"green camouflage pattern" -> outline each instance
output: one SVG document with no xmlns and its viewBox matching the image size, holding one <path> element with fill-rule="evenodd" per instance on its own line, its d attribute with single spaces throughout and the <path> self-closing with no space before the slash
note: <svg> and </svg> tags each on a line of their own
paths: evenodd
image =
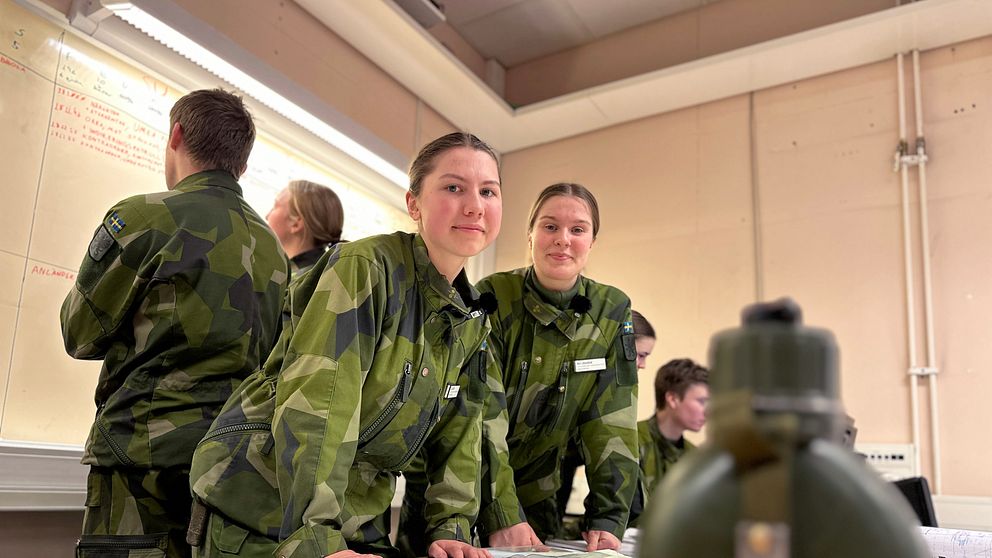
<svg viewBox="0 0 992 558">
<path fill-rule="evenodd" d="M 78 359 L 104 359 L 95 394 L 97 416 L 86 443 L 83 463 L 108 467 L 164 468 L 189 466 L 192 452 L 235 387 L 266 358 L 278 334 L 289 264 L 273 233 L 245 201 L 235 177 L 224 171 L 205 171 L 186 177 L 171 191 L 130 197 L 114 205 L 98 228 L 80 267 L 75 286 L 64 301 L 61 312 L 62 333 L 67 353 Z"/>
<path fill-rule="evenodd" d="M 486 374 L 486 382 L 470 394 L 483 408 L 483 422 L 482 453 L 489 458 L 482 461 L 481 478 L 489 481 L 481 485 L 481 500 L 491 502 L 489 513 L 496 516 L 501 525 L 515 525 L 526 520 L 522 508 L 517 501 L 512 468 L 509 464 L 509 452 L 506 443 L 506 397 L 503 389 L 501 368 L 494 355 L 490 354 Z M 425 496 L 428 486 L 424 455 L 419 454 L 403 472 L 405 483 L 404 498 L 400 513 L 397 544 L 402 555 L 408 557 L 426 556 L 430 541 L 426 534 L 425 510 L 428 505 Z M 484 532 L 482 546 L 488 546 Z M 497 500 L 491 496 L 499 493 L 502 497 Z"/>
<path fill-rule="evenodd" d="M 553 293 L 538 287 L 531 267 L 492 275 L 479 283 L 479 291 L 494 293 L 500 304 L 491 321 L 490 345 L 501 370 L 508 411 L 490 422 L 491 436 L 506 433 L 509 461 L 515 477 L 516 494 L 529 522 L 541 538 L 555 537 L 559 529 L 556 493 L 561 483 L 559 467 L 571 436 L 577 436 L 591 491 L 585 503 L 584 529 L 603 530 L 622 538 L 638 480 L 636 418 L 637 374 L 629 298 L 615 288 L 581 277 L 570 293 Z M 510 492 L 497 487 L 481 502 L 480 525 L 484 533 L 507 527 L 502 517 L 516 504 Z M 499 468 L 485 466 L 500 457 L 487 450 L 483 454 L 484 486 L 498 478 Z M 568 309 L 569 301 L 579 295 L 590 301 L 591 308 L 585 313 Z M 598 370 L 578 371 L 592 359 L 604 359 Z"/>
<path fill-rule="evenodd" d="M 651 418 L 638 422 L 639 461 L 645 498 L 644 507 L 649 505 L 650 498 L 666 473 L 685 453 L 695 448 L 691 442 L 683 438 L 683 447 L 679 448 L 674 443 L 663 436 L 659 430 L 656 417 L 652 416 Z"/>
<path fill-rule="evenodd" d="M 76 558 L 146 558 L 157 557 L 182 558 L 191 556 L 191 549 L 185 540 L 191 501 L 187 488 L 189 481 L 188 473 L 181 469 L 154 470 L 142 469 L 116 469 L 92 467 L 87 479 L 87 495 L 82 534 L 76 549 Z"/>
<path fill-rule="evenodd" d="M 290 259 L 291 281 L 296 280 L 312 268 L 323 254 L 333 249 L 337 242 L 333 242 L 326 244 L 322 244 L 304 252 L 298 254 Z"/>
<path fill-rule="evenodd" d="M 395 488 L 395 478 L 422 447 L 428 479 L 426 522 L 429 538 L 466 540 L 478 512 L 482 405 L 478 403 L 491 357 L 483 344 L 489 330 L 487 315 L 473 308 L 477 295 L 462 272 L 451 285 L 431 263 L 421 236 L 398 232 L 339 245 L 290 287 L 287 303 L 291 317 L 267 363 L 236 390 L 194 455 L 191 477 L 193 491 L 213 512 L 249 534 L 270 538 L 269 552 L 281 556 L 321 557 L 341 550 L 388 549 L 388 510 Z M 214 556 L 209 536 L 203 556 Z"/>
<path fill-rule="evenodd" d="M 250 532 L 220 515 L 221 514 L 210 514 L 205 535 L 207 539 L 202 546 L 193 547 L 193 558 L 230 558 L 234 557 L 243 558 L 273 558 L 274 542 L 268 537 Z"/>
</svg>

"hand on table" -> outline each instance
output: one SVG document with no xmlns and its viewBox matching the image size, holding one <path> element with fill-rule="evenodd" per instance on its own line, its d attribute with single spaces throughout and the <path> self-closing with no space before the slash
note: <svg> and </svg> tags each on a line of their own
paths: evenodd
<svg viewBox="0 0 992 558">
<path fill-rule="evenodd" d="M 428 550 L 428 558 L 492 558 L 488 551 L 475 547 L 463 542 L 454 540 L 437 540 L 432 543 Z"/>
<path fill-rule="evenodd" d="M 526 521 L 495 531 L 489 535 L 489 546 L 494 547 L 541 547 L 545 549 L 543 542 L 539 539 L 531 526 Z"/>
<path fill-rule="evenodd" d="M 587 551 L 592 551 L 609 549 L 616 550 L 620 549 L 621 543 L 619 539 L 611 533 L 605 531 L 593 530 L 581 533 L 587 544 Z"/>
</svg>

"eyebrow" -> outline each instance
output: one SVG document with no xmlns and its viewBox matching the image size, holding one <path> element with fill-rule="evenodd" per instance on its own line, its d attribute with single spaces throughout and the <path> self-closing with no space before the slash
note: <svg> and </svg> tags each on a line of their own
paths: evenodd
<svg viewBox="0 0 992 558">
<path fill-rule="evenodd" d="M 468 182 L 468 180 L 461 176 L 456 174 L 450 173 L 445 173 L 438 178 L 452 178 L 464 182 Z M 493 180 L 488 180 L 483 182 L 483 184 L 500 186 L 500 182 Z"/>
<path fill-rule="evenodd" d="M 553 216 L 544 214 L 538 217 L 538 221 L 544 220 L 557 221 L 557 219 Z M 581 219 L 573 222 L 586 225 L 591 225 L 590 221 L 583 219 Z"/>
</svg>

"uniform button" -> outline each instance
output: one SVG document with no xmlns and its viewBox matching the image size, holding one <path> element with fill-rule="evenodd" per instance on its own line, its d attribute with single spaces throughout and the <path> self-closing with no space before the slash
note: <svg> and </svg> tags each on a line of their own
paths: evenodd
<svg viewBox="0 0 992 558">
<path fill-rule="evenodd" d="M 559 386 L 558 390 L 560 393 L 564 393 L 566 389 L 566 387 L 564 386 Z"/>
<path fill-rule="evenodd" d="M 581 317 L 581 314 L 577 312 L 575 313 L 574 314 L 574 315 L 576 318 Z"/>
<path fill-rule="evenodd" d="M 424 367 L 421 372 L 421 375 L 424 377 L 428 376 L 429 372 L 429 369 L 426 367 Z"/>
<path fill-rule="evenodd" d="M 542 360 L 543 360 L 541 356 L 536 356 L 534 359 L 535 364 L 541 364 Z"/>
</svg>

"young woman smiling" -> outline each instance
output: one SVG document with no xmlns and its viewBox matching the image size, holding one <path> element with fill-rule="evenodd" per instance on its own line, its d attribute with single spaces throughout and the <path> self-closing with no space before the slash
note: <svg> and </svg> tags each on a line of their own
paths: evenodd
<svg viewBox="0 0 992 558">
<path fill-rule="evenodd" d="M 288 300 L 290 320 L 268 362 L 237 389 L 198 448 L 193 461 L 193 490 L 207 512 L 197 556 L 351 557 L 364 555 L 395 556 L 388 539 L 388 513 L 397 475 L 423 447 L 431 488 L 426 533 L 431 543 L 427 553 L 432 557 L 483 558 L 489 554 L 465 543 L 478 507 L 482 405 L 467 395 L 478 394 L 491 358 L 484 342 L 489 331 L 488 318 L 463 270 L 466 259 L 487 247 L 499 233 L 502 209 L 498 161 L 492 149 L 473 135 L 455 132 L 426 145 L 411 166 L 407 208 L 418 227 L 418 234 L 394 233 L 337 245 L 291 288 Z"/>
<path fill-rule="evenodd" d="M 583 535 L 589 550 L 618 549 L 638 480 L 636 413 L 636 354 L 629 298 L 617 289 L 593 281 L 581 275 L 599 230 L 599 208 L 593 194 L 579 184 L 563 183 L 550 186 L 541 193 L 530 214 L 528 226 L 532 266 L 490 276 L 477 284 L 481 292 L 494 293 L 499 305 L 491 318 L 490 348 L 498 365 L 497 374 L 506 392 L 506 412 L 490 413 L 482 453 L 483 493 L 477 529 L 489 546 L 532 544 L 558 535 L 560 521 L 555 496 L 560 483 L 559 466 L 571 436 L 580 439 L 591 490 L 587 500 Z M 404 504 L 401 536 L 416 535 L 416 517 L 425 509 L 423 485 L 410 477 Z M 506 481 L 501 465 L 504 435 L 514 478 Z M 411 545 L 411 555 L 423 555 L 423 545 Z"/>
</svg>

